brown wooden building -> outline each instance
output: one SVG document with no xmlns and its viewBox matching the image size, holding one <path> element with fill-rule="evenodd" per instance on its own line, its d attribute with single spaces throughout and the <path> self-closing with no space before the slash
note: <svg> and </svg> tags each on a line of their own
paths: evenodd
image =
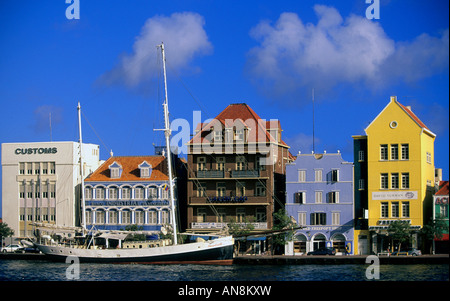
<svg viewBox="0 0 450 301">
<path fill-rule="evenodd" d="M 221 229 L 229 222 L 244 223 L 252 222 L 255 230 L 264 230 L 273 228 L 273 213 L 285 203 L 285 164 L 293 160 L 293 156 L 289 152 L 289 147 L 282 141 L 281 136 L 282 131 L 278 120 L 263 120 L 245 103 L 230 105 L 210 122 L 198 125 L 194 136 L 188 144 L 187 218 L 187 231 L 204 232 L 215 232 Z"/>
</svg>

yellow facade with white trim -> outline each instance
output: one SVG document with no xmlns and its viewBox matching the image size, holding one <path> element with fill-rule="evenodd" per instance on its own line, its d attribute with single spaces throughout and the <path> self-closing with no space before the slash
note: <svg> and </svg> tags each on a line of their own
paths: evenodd
<svg viewBox="0 0 450 301">
<path fill-rule="evenodd" d="M 400 104 L 394 96 L 390 102 L 366 129 L 368 161 L 368 195 L 369 217 L 368 221 L 369 229 L 375 230 L 386 228 L 393 220 L 402 220 L 409 221 L 414 228 L 420 228 L 428 222 L 426 215 L 427 213 L 428 199 L 431 199 L 431 192 L 434 186 L 434 141 L 436 136 L 412 113 L 411 109 Z M 391 157 L 397 144 L 398 158 Z M 385 151 L 387 146 L 387 158 L 382 156 L 383 145 Z M 402 156 L 402 145 L 408 152 Z M 396 175 L 398 175 L 398 188 L 395 184 Z M 404 180 L 402 175 L 408 175 Z M 387 187 L 382 182 L 386 183 L 387 174 Z"/>
</svg>

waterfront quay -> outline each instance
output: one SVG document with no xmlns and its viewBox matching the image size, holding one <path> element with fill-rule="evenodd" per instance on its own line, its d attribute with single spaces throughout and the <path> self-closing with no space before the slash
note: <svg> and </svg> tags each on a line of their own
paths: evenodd
<svg viewBox="0 0 450 301">
<path fill-rule="evenodd" d="M 350 264 L 370 264 L 370 261 L 366 262 L 369 255 L 337 256 L 299 256 L 277 255 L 243 255 L 234 257 L 233 264 L 242 265 L 308 265 L 315 264 L 319 265 Z M 406 255 L 392 256 L 382 255 L 378 256 L 381 264 L 450 264 L 450 258 L 448 254 L 439 254 L 437 255 L 407 256 Z M 0 254 L 0 260 L 48 260 L 44 254 L 26 253 L 7 253 L 5 254 Z"/>
<path fill-rule="evenodd" d="M 233 263 L 238 264 L 267 265 L 303 265 L 316 264 L 320 265 L 333 264 L 370 264 L 370 261 L 366 262 L 369 255 L 339 256 L 298 256 L 276 255 L 271 256 L 263 255 L 258 255 L 254 256 L 250 255 L 248 256 L 239 256 L 235 257 Z M 450 258 L 448 254 L 441 254 L 437 255 L 407 256 L 406 255 L 392 256 L 383 255 L 379 256 L 380 264 L 449 264 Z"/>
</svg>

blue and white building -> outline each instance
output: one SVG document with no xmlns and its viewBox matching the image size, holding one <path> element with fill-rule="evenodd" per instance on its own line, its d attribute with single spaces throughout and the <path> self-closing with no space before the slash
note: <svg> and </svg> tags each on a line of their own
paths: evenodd
<svg viewBox="0 0 450 301">
<path fill-rule="evenodd" d="M 294 240 L 286 244 L 285 255 L 301 255 L 318 249 L 322 247 L 335 247 L 337 254 L 353 254 L 354 228 L 354 213 L 353 164 L 343 160 L 341 154 L 337 153 L 309 154 L 299 154 L 294 162 L 286 166 L 286 212 L 295 219 L 298 225 L 305 227 L 295 232 Z"/>
<path fill-rule="evenodd" d="M 93 228 L 104 230 L 123 230 L 130 225 L 137 225 L 139 229 L 150 234 L 159 232 L 161 227 L 170 223 L 170 215 L 169 181 L 166 156 L 124 156 L 110 158 L 85 180 L 86 225 L 88 229 Z"/>
</svg>

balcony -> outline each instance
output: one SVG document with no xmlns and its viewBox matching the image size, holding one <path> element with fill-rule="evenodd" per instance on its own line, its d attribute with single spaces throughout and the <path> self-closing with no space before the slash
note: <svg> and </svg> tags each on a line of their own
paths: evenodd
<svg viewBox="0 0 450 301">
<path fill-rule="evenodd" d="M 224 178 L 224 171 L 222 170 L 200 170 L 202 171 L 197 171 L 197 178 Z"/>
<path fill-rule="evenodd" d="M 227 227 L 227 223 L 216 223 L 204 222 L 202 223 L 195 222 L 191 223 L 191 229 L 223 229 L 226 225 Z M 253 225 L 254 229 L 257 230 L 267 230 L 267 222 L 257 222 L 253 223 L 247 223 Z M 244 227 L 248 224 L 245 223 L 237 223 L 243 227 Z"/>
<path fill-rule="evenodd" d="M 231 173 L 232 178 L 249 178 L 260 177 L 260 171 L 258 170 L 233 170 Z"/>
</svg>

